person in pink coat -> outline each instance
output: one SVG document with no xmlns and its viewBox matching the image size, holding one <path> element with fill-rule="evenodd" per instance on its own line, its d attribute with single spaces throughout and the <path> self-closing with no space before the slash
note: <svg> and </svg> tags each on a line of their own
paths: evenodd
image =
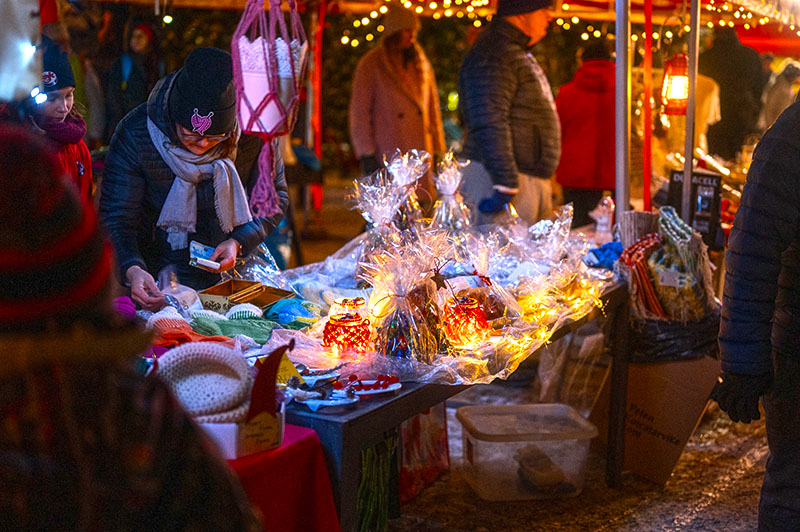
<svg viewBox="0 0 800 532">
<path fill-rule="evenodd" d="M 573 228 L 593 223 L 588 214 L 599 202 L 605 190 L 613 190 L 615 185 L 615 65 L 611 60 L 610 47 L 605 40 L 599 40 L 584 47 L 581 58 L 582 62 L 572 80 L 561 88 L 556 99 L 556 106 L 561 124 L 562 140 L 562 150 L 559 165 L 556 171 L 557 181 L 563 188 L 564 203 L 574 203 Z"/>
<path fill-rule="evenodd" d="M 379 45 L 365 54 L 358 63 L 354 76 L 349 109 L 350 135 L 355 153 L 365 174 L 376 170 L 382 166 L 384 157 L 390 158 L 398 148 L 404 152 L 414 149 L 426 151 L 432 155 L 439 155 L 446 150 L 436 81 L 432 66 L 416 39 L 420 24 L 415 14 L 399 5 L 388 4 L 388 10 L 382 22 L 386 29 Z M 418 185 L 432 195 L 434 190 L 430 175 L 425 175 Z"/>
</svg>

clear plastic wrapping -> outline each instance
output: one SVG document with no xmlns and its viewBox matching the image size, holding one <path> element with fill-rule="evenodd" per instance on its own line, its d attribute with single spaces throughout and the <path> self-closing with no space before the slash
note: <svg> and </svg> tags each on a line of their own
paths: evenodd
<svg viewBox="0 0 800 532">
<path fill-rule="evenodd" d="M 358 262 L 371 263 L 373 256 L 382 252 L 392 244 L 400 243 L 401 236 L 394 220 L 399 208 L 408 198 L 413 191 L 413 187 L 401 187 L 395 186 L 394 179 L 387 170 L 381 169 L 374 173 L 354 181 L 354 191 L 351 199 L 370 226 L 361 248 Z"/>
<path fill-rule="evenodd" d="M 470 218 L 469 211 L 459 191 L 463 178 L 462 169 L 469 162 L 461 163 L 455 159 L 452 152 L 448 152 L 439 166 L 435 181 L 436 186 L 439 196 L 433 207 L 430 227 L 446 231 L 455 238 L 461 237 L 470 225 Z"/>
<path fill-rule="evenodd" d="M 398 209 L 394 219 L 397 226 L 400 230 L 410 229 L 414 222 L 423 218 L 423 212 L 416 191 L 416 182 L 429 170 L 431 157 L 428 153 L 422 150 L 414 150 L 404 153 L 397 149 L 395 155 L 385 164 L 392 179 L 393 186 L 400 191 L 408 191 L 407 196 Z"/>
<path fill-rule="evenodd" d="M 244 257 L 237 258 L 233 268 L 220 274 L 222 281 L 233 279 L 253 281 L 258 281 L 265 285 L 288 290 L 292 289 L 283 276 L 274 259 L 265 244 L 261 243 L 251 253 Z"/>
</svg>

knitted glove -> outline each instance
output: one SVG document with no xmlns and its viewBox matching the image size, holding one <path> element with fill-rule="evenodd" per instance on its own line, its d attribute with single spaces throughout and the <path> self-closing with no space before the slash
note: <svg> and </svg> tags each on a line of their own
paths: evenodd
<svg viewBox="0 0 800 532">
<path fill-rule="evenodd" d="M 360 158 L 360 165 L 362 173 L 366 175 L 370 174 L 383 167 L 383 166 L 377 158 L 377 157 L 373 155 L 369 155 Z"/>
<path fill-rule="evenodd" d="M 748 423 L 752 420 L 760 420 L 759 405 L 759 398 L 767 392 L 772 384 L 772 374 L 747 375 L 724 372 L 722 378 L 722 382 L 717 384 L 712 392 L 712 398 L 718 402 L 720 408 L 735 422 Z"/>
<path fill-rule="evenodd" d="M 485 214 L 494 214 L 498 213 L 513 199 L 514 195 L 504 193 L 494 190 L 492 197 L 482 199 L 479 203 L 478 208 L 479 211 Z"/>
</svg>

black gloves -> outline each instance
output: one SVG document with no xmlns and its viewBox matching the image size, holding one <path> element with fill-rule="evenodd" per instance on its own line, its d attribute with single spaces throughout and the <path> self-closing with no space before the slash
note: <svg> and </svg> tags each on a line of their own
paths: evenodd
<svg viewBox="0 0 800 532">
<path fill-rule="evenodd" d="M 360 158 L 359 162 L 360 164 L 361 170 L 364 175 L 368 175 L 378 170 L 384 166 L 378 159 L 375 155 L 368 155 Z"/>
<path fill-rule="evenodd" d="M 718 402 L 720 408 L 735 422 L 748 423 L 752 420 L 760 420 L 759 405 L 759 398 L 767 392 L 773 383 L 771 374 L 748 375 L 723 372 L 722 381 L 716 385 L 712 393 L 712 398 Z"/>
<path fill-rule="evenodd" d="M 485 214 L 495 214 L 500 212 L 515 196 L 511 194 L 507 194 L 494 190 L 492 197 L 482 199 L 478 205 L 478 210 Z"/>
</svg>

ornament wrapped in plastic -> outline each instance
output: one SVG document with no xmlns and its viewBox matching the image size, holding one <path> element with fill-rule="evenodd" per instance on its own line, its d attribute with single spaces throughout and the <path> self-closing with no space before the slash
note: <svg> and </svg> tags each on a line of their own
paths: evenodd
<svg viewBox="0 0 800 532">
<path fill-rule="evenodd" d="M 462 167 L 466 166 L 469 162 L 461 163 L 455 159 L 452 152 L 448 152 L 439 166 L 437 175 L 435 177 L 435 182 L 439 197 L 433 208 L 431 227 L 447 231 L 454 238 L 459 238 L 470 225 L 470 218 L 469 211 L 459 191 L 463 178 Z"/>
<path fill-rule="evenodd" d="M 468 296 L 474 298 L 481 304 L 486 316 L 490 321 L 502 318 L 516 319 L 522 315 L 521 307 L 507 289 L 491 279 L 489 275 L 491 264 L 494 258 L 502 256 L 500 239 L 495 235 L 470 235 L 465 241 L 465 249 L 470 262 L 474 269 L 472 273 L 478 278 L 477 286 L 464 290 L 456 291 L 459 297 Z"/>
<path fill-rule="evenodd" d="M 371 263 L 375 255 L 384 252 L 390 245 L 400 243 L 401 236 L 393 220 L 401 204 L 406 201 L 413 189 L 409 187 L 393 187 L 393 179 L 386 170 L 382 169 L 372 174 L 361 178 L 354 181 L 354 191 L 351 199 L 364 218 L 371 226 L 363 243 L 360 254 L 359 263 Z"/>
<path fill-rule="evenodd" d="M 409 189 L 408 196 L 401 205 L 395 218 L 397 227 L 403 231 L 411 229 L 414 222 L 424 217 L 416 192 L 416 182 L 429 170 L 431 157 L 428 153 L 422 150 L 411 150 L 405 153 L 397 150 L 394 156 L 386 162 L 387 169 L 392 178 L 393 186 L 399 189 Z"/>
<path fill-rule="evenodd" d="M 418 306 L 418 301 L 411 295 L 420 282 L 425 282 L 424 262 L 420 260 L 420 255 L 411 248 L 406 247 L 389 250 L 374 257 L 374 263 L 363 263 L 362 277 L 372 285 L 373 289 L 368 306 L 373 317 L 376 333 L 375 350 L 378 355 L 395 359 L 430 363 L 437 352 L 438 346 L 424 313 L 426 308 Z"/>
</svg>

